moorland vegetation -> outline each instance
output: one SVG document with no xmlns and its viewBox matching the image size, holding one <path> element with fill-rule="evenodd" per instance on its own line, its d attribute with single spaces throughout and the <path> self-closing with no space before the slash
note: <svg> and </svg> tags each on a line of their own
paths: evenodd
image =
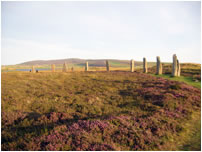
<svg viewBox="0 0 202 152">
<path fill-rule="evenodd" d="M 182 66 L 182 75 L 188 71 L 195 71 L 195 73 L 187 72 L 191 75 L 184 75 L 180 81 L 174 81 L 169 75 L 160 77 L 155 77 L 151 67 L 149 74 L 144 74 L 137 70 L 133 73 L 125 71 L 114 71 L 108 72 L 104 71 L 90 72 L 79 71 L 71 72 L 54 72 L 56 73 L 46 72 L 33 73 L 25 72 L 2 72 L 1 117 L 1 146 L 2 150 L 200 150 L 201 98 L 200 81 L 199 77 L 197 82 L 193 79 L 193 83 L 189 83 L 186 78 L 195 75 L 201 75 L 193 68 Z"/>
</svg>

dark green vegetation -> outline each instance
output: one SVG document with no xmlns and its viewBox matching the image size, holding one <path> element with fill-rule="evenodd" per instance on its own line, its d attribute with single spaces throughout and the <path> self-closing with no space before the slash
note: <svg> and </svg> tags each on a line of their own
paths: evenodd
<svg viewBox="0 0 202 152">
<path fill-rule="evenodd" d="M 86 72 L 52 73 L 41 73 L 11 72 L 6 73 L 2 72 L 2 141 L 1 145 L 3 150 L 200 150 L 200 129 L 201 91 L 197 88 L 182 82 L 168 80 L 160 77 L 155 77 L 148 74 L 124 72 Z"/>
</svg>

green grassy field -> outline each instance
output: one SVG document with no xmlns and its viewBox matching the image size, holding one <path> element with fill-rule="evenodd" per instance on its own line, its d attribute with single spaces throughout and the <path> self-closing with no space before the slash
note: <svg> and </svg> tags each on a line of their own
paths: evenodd
<svg viewBox="0 0 202 152">
<path fill-rule="evenodd" d="M 177 81 L 185 82 L 186 83 L 195 87 L 200 88 L 201 88 L 201 82 L 199 81 L 195 82 L 194 80 L 193 82 L 193 78 L 188 76 L 189 77 L 184 76 L 176 77 L 172 77 L 171 74 L 165 74 L 159 75 L 151 74 L 154 76 L 161 77 L 172 80 Z"/>
<path fill-rule="evenodd" d="M 189 79 L 183 78 L 173 78 L 178 81 L 173 81 L 163 75 L 167 79 L 137 72 L 132 73 L 125 71 L 120 72 L 116 71 L 108 72 L 103 71 L 97 72 L 75 72 L 66 72 L 68 73 L 56 72 L 55 73 L 47 72 L 32 73 L 26 72 L 2 72 L 2 93 L 1 97 L 2 125 L 2 150 L 200 150 L 201 98 L 201 93 L 200 89 L 192 86 L 197 84 L 180 82 L 181 80 L 188 82 Z"/>
</svg>

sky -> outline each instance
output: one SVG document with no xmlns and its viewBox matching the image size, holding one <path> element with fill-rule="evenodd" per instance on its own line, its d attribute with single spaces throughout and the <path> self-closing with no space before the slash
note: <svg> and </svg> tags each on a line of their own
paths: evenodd
<svg viewBox="0 0 202 152">
<path fill-rule="evenodd" d="M 122 1 L 91 1 L 87 2 L 79 1 L 75 2 L 71 1 L 62 1 L 58 2 L 54 1 L 34 2 L 29 1 L 25 2 L 19 1 L 3 1 L 1 4 L 1 65 L 10 65 L 17 64 L 28 61 L 41 60 L 75 58 L 88 59 L 117 59 L 142 61 L 144 56 L 149 61 L 156 61 L 156 56 L 160 56 L 162 62 L 172 62 L 172 55 L 176 54 L 180 62 L 186 62 L 201 63 L 201 40 L 200 36 L 201 32 L 201 5 L 199 1 L 172 1 L 168 2 L 158 1 L 154 2 L 148 1 L 130 1 L 126 2 Z"/>
</svg>

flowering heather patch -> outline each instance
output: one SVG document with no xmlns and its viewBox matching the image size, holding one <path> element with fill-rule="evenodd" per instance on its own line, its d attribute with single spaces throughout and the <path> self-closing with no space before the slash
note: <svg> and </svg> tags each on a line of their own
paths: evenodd
<svg viewBox="0 0 202 152">
<path fill-rule="evenodd" d="M 140 73 L 120 72 L 76 72 L 74 73 L 39 73 L 30 75 L 29 73 L 16 74 L 14 73 L 2 73 L 2 130 L 1 141 L 2 150 L 43 150 L 47 151 L 74 150 L 82 151 L 91 150 L 95 151 L 122 150 L 179 150 L 177 145 L 171 148 L 170 144 L 179 142 L 182 134 L 188 129 L 186 123 L 188 123 L 196 113 L 200 113 L 201 105 L 201 90 L 181 82 L 167 80 Z"/>
<path fill-rule="evenodd" d="M 109 129 L 109 123 L 105 122 L 106 121 L 94 120 L 93 121 L 87 120 L 80 120 L 70 125 L 63 125 L 54 127 L 53 129 L 48 136 L 46 135 L 42 135 L 44 136 L 34 138 L 31 143 L 28 144 L 28 149 L 35 150 L 51 150 L 49 151 L 56 150 L 102 150 L 106 150 L 107 147 L 112 150 L 113 149 L 110 145 L 104 144 L 96 144 L 93 139 L 89 139 L 87 138 L 92 137 L 97 134 L 102 133 L 106 130 Z"/>
<path fill-rule="evenodd" d="M 23 119 L 28 115 L 20 111 L 10 112 L 3 112 L 2 110 L 1 116 L 2 120 L 2 124 L 6 125 L 10 125 L 18 123 L 18 122 L 23 120 Z"/>
</svg>

